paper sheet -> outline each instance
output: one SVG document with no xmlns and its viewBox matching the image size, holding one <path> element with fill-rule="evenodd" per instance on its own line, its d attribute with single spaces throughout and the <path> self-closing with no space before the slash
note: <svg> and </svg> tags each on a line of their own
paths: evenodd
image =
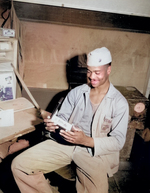
<svg viewBox="0 0 150 193">
<path fill-rule="evenodd" d="M 0 127 L 3 127 L 14 126 L 14 110 L 13 109 L 9 109 L 7 110 L 0 110 Z"/>
</svg>

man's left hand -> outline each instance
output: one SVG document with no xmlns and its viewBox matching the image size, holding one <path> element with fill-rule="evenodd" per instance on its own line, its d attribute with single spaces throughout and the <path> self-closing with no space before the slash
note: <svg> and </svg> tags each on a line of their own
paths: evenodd
<svg viewBox="0 0 150 193">
<path fill-rule="evenodd" d="M 67 141 L 74 144 L 78 145 L 82 145 L 90 147 L 94 147 L 94 145 L 93 138 L 86 136 L 82 130 L 80 128 L 73 126 L 71 130 L 72 131 L 68 131 L 60 130 L 60 135 Z"/>
</svg>

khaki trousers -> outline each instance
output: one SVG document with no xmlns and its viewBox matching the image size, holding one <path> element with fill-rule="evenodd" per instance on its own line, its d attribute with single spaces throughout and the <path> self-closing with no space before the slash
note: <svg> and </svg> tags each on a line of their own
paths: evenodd
<svg viewBox="0 0 150 193">
<path fill-rule="evenodd" d="M 52 188 L 49 183 L 45 178 L 43 174 L 45 174 L 54 171 L 71 163 L 72 159 L 74 161 L 77 167 L 76 170 L 77 170 L 76 187 L 78 193 L 108 193 L 108 182 L 106 169 L 105 164 L 100 157 L 93 157 L 88 153 L 86 148 L 81 147 L 77 146 L 73 146 L 63 145 L 51 140 L 47 140 L 34 146 L 25 151 L 19 155 L 13 160 L 12 165 L 12 171 L 16 182 L 19 188 L 21 193 L 52 193 Z"/>
</svg>

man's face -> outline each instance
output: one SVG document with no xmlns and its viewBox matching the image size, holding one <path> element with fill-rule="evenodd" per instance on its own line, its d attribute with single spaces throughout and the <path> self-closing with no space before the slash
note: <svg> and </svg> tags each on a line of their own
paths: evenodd
<svg viewBox="0 0 150 193">
<path fill-rule="evenodd" d="M 96 88 L 105 84 L 109 79 L 109 75 L 111 71 L 111 66 L 107 65 L 102 65 L 104 66 L 95 67 L 87 66 L 87 76 L 88 82 L 92 87 Z"/>
</svg>

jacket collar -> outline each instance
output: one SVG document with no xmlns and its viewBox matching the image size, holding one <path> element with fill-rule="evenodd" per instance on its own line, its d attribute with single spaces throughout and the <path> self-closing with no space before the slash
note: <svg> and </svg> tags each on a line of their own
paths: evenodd
<svg viewBox="0 0 150 193">
<path fill-rule="evenodd" d="M 106 97 L 111 98 L 115 98 L 117 93 L 116 91 L 118 90 L 111 84 L 113 83 L 110 83 L 110 86 L 108 91 L 106 95 Z"/>
<path fill-rule="evenodd" d="M 117 89 L 112 85 L 114 84 L 110 83 L 109 89 L 105 97 L 111 98 L 115 98 L 116 96 L 116 91 Z M 83 84 L 81 90 L 83 93 L 90 93 L 91 88 L 89 88 L 91 87 L 86 84 Z"/>
</svg>

